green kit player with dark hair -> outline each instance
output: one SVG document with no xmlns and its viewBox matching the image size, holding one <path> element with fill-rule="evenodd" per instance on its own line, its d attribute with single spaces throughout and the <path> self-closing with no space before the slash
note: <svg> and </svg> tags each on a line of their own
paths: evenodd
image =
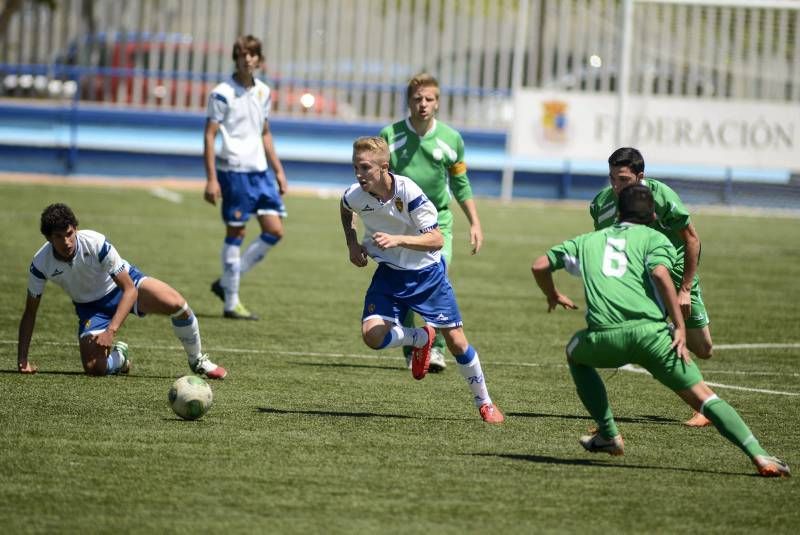
<svg viewBox="0 0 800 535">
<path fill-rule="evenodd" d="M 608 159 L 610 185 L 599 192 L 590 205 L 590 211 L 596 231 L 614 225 L 618 218 L 617 199 L 621 190 L 633 184 L 640 184 L 648 187 L 653 194 L 656 219 L 648 225 L 665 235 L 676 249 L 677 256 L 670 273 L 677 292 L 679 306 L 686 325 L 686 345 L 698 358 L 711 359 L 713 347 L 709 326 L 709 318 L 703 301 L 699 278 L 697 272 L 700 256 L 701 245 L 699 237 L 688 212 L 677 193 L 664 183 L 644 176 L 645 164 L 642 154 L 635 148 L 623 147 L 614 151 Z M 685 424 L 694 427 L 702 427 L 712 423 L 696 412 Z"/>
<path fill-rule="evenodd" d="M 411 79 L 407 87 L 407 103 L 409 110 L 409 117 L 385 127 L 379 134 L 390 146 L 390 169 L 395 173 L 409 177 L 419 186 L 438 211 L 438 225 L 444 239 L 444 245 L 441 250 L 442 257 L 448 267 L 452 258 L 453 214 L 450 209 L 451 193 L 459 204 L 470 224 L 469 234 L 472 255 L 480 250 L 483 240 L 483 234 L 464 159 L 464 143 L 461 135 L 456 130 L 436 119 L 439 103 L 439 83 L 431 74 L 419 73 Z M 446 366 L 444 355 L 445 342 L 440 333 L 436 338 L 431 352 L 430 371 L 435 372 L 442 371 Z M 404 326 L 413 326 L 413 314 L 403 320 Z M 406 353 L 407 365 L 410 365 L 410 354 Z"/>
<path fill-rule="evenodd" d="M 604 384 L 596 368 L 615 368 L 631 363 L 642 366 L 657 380 L 677 393 L 686 403 L 709 419 L 722 435 L 740 448 L 749 456 L 761 475 L 767 477 L 790 476 L 788 465 L 765 451 L 736 411 L 708 387 L 686 349 L 686 328 L 670 273 L 676 258 L 675 249 L 664 235 L 648 227 L 654 216 L 654 203 L 651 189 L 643 185 L 632 185 L 619 192 L 619 221 L 604 229 L 579 236 L 554 247 L 533 262 L 532 271 L 537 283 L 547 298 L 549 312 L 559 306 L 569 309 L 577 308 L 570 299 L 556 289 L 551 272 L 562 268 L 582 278 L 587 306 L 587 328 L 576 333 L 566 347 L 568 365 L 582 403 L 598 426 L 597 433 L 579 438 L 586 451 L 623 455 L 624 443 L 615 423 Z M 664 309 L 672 319 L 674 330 L 671 334 Z"/>
</svg>

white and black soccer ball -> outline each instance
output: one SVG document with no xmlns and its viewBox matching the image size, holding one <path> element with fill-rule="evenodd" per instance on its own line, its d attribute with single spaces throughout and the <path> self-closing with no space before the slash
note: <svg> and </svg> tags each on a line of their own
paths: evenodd
<svg viewBox="0 0 800 535">
<path fill-rule="evenodd" d="M 186 420 L 195 420 L 200 418 L 207 413 L 213 404 L 213 393 L 210 387 L 206 381 L 199 377 L 194 375 L 187 375 L 179 378 L 174 382 L 168 393 L 168 403 L 177 416 Z"/>
</svg>

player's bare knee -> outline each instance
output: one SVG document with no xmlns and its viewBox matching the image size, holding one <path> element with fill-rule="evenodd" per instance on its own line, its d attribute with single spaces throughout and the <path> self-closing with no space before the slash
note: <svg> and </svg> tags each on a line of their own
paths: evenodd
<svg viewBox="0 0 800 535">
<path fill-rule="evenodd" d="M 362 338 L 365 344 L 372 349 L 378 350 L 382 348 L 384 340 L 386 336 L 387 330 L 384 326 L 374 326 L 368 329 L 362 329 Z"/>
<path fill-rule="evenodd" d="M 444 328 L 440 330 L 447 346 L 452 355 L 461 355 L 465 353 L 469 347 L 469 343 L 463 331 L 463 328 L 457 327 L 459 328 Z"/>
<path fill-rule="evenodd" d="M 695 356 L 701 359 L 710 359 L 713 355 L 713 347 L 711 343 L 707 342 L 703 342 L 696 345 L 697 346 L 688 348 L 693 352 Z"/>
<path fill-rule="evenodd" d="M 184 320 L 188 319 L 191 315 L 192 311 L 187 302 L 179 295 L 180 299 L 178 301 L 179 304 L 170 307 L 169 314 L 172 319 L 179 320 Z"/>
</svg>

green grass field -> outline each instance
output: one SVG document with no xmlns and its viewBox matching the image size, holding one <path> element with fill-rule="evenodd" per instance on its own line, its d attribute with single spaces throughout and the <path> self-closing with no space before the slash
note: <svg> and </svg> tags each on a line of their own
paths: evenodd
<svg viewBox="0 0 800 535">
<path fill-rule="evenodd" d="M 220 303 L 208 288 L 218 274 L 222 226 L 216 209 L 202 203 L 199 191 L 183 191 L 178 205 L 139 189 L 0 184 L 3 253 L 0 258 L 0 527 L 2 533 L 107 532 L 415 533 L 662 532 L 795 532 L 800 517 L 798 479 L 770 480 L 757 477 L 748 459 L 713 429 L 689 430 L 680 424 L 691 413 L 676 396 L 645 375 L 606 371 L 607 387 L 627 447 L 624 458 L 584 453 L 576 440 L 591 424 L 575 393 L 563 355 L 563 345 L 583 323 L 582 311 L 549 314 L 530 273 L 530 262 L 552 244 L 590 229 L 586 206 L 480 201 L 486 244 L 479 256 L 469 256 L 465 220 L 459 214 L 451 273 L 471 343 L 479 350 L 492 397 L 508 418 L 501 427 L 483 425 L 454 363 L 442 374 L 417 382 L 403 369 L 401 351 L 372 352 L 361 343 L 359 332 L 362 299 L 375 264 L 361 270 L 350 265 L 340 228 L 337 197 L 289 196 L 285 240 L 241 283 L 244 303 L 263 317 L 258 323 L 222 320 Z M 703 241 L 701 276 L 717 349 L 714 359 L 699 364 L 719 395 L 736 407 L 766 448 L 800 471 L 800 373 L 800 225 L 797 219 L 702 214 L 693 218 Z M 134 367 L 131 375 L 89 379 L 81 373 L 71 302 L 57 286 L 49 284 L 40 309 L 30 357 L 41 369 L 35 377 L 16 374 L 16 340 L 31 257 L 43 242 L 37 224 L 42 207 L 54 201 L 70 203 L 84 228 L 104 232 L 127 260 L 182 291 L 198 316 L 206 350 L 230 371 L 227 380 L 212 383 L 216 405 L 201 421 L 178 421 L 165 402 L 173 378 L 188 373 L 185 357 L 165 317 L 129 318 L 117 338 L 130 343 Z M 583 308 L 583 298 L 576 281 L 561 271 L 556 281 Z"/>
</svg>

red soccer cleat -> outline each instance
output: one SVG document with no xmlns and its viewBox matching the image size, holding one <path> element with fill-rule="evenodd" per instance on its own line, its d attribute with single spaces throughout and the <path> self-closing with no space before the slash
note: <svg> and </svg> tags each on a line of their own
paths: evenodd
<svg viewBox="0 0 800 535">
<path fill-rule="evenodd" d="M 425 324 L 423 327 L 428 335 L 428 340 L 424 346 L 418 348 L 414 347 L 412 351 L 412 364 L 411 368 L 414 379 L 419 380 L 423 379 L 426 375 L 429 369 L 430 361 L 430 352 L 435 336 L 435 330 L 431 327 Z"/>
<path fill-rule="evenodd" d="M 760 475 L 763 477 L 791 477 L 790 469 L 787 463 L 773 456 L 768 456 L 758 455 L 753 458 L 753 462 L 756 466 Z"/>
<path fill-rule="evenodd" d="M 484 422 L 491 424 L 500 424 L 504 422 L 504 416 L 500 410 L 492 403 L 486 403 L 481 405 L 479 409 L 480 415 Z"/>
</svg>

